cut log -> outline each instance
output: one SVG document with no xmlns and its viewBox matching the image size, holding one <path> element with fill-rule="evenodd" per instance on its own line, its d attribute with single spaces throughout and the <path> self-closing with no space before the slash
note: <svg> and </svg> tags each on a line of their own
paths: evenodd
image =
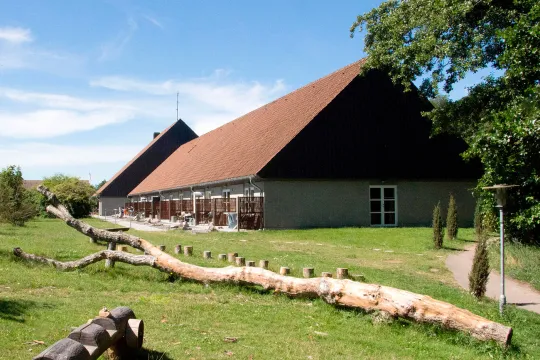
<svg viewBox="0 0 540 360">
<path fill-rule="evenodd" d="M 235 261 L 237 266 L 245 266 L 245 258 L 243 257 L 236 257 Z"/>
<path fill-rule="evenodd" d="M 160 245 L 158 246 L 159 250 L 164 251 L 165 251 L 166 247 L 166 245 Z"/>
<path fill-rule="evenodd" d="M 184 246 L 184 255 L 187 256 L 192 256 L 193 252 L 193 246 Z"/>
<path fill-rule="evenodd" d="M 327 277 L 332 278 L 332 276 L 333 276 L 331 272 L 322 272 L 321 275 L 323 277 Z"/>
<path fill-rule="evenodd" d="M 61 359 L 70 360 L 89 360 L 91 359 L 90 355 L 85 346 L 78 342 L 69 338 L 65 338 L 60 340 L 51 346 L 46 349 L 38 355 L 33 358 L 33 360 L 57 360 Z"/>
<path fill-rule="evenodd" d="M 211 251 L 204 251 L 203 254 L 203 258 L 207 259 L 211 259 Z"/>
<path fill-rule="evenodd" d="M 219 254 L 218 257 L 219 260 L 222 261 L 226 261 L 227 259 L 227 254 Z"/>
<path fill-rule="evenodd" d="M 92 358 L 97 358 L 97 356 L 101 354 L 110 346 L 112 342 L 109 334 L 106 329 L 99 325 L 94 323 L 88 323 L 80 326 L 71 332 L 67 337 L 80 343 L 85 347 Z"/>
<path fill-rule="evenodd" d="M 260 260 L 259 263 L 259 267 L 264 269 L 268 269 L 269 263 L 269 261 L 267 260 Z"/>
<path fill-rule="evenodd" d="M 245 267 L 207 268 L 183 262 L 160 250 L 144 239 L 125 233 L 112 233 L 97 229 L 79 220 L 73 218 L 65 208 L 57 201 L 56 196 L 40 185 L 39 191 L 47 197 L 50 204 L 46 210 L 63 220 L 70 226 L 84 234 L 103 241 L 129 245 L 143 251 L 147 254 L 138 256 L 116 251 L 105 250 L 76 261 L 63 262 L 25 253 L 19 248 L 14 249 L 15 255 L 26 260 L 50 264 L 61 270 L 75 270 L 107 258 L 136 265 L 147 265 L 168 273 L 174 273 L 180 277 L 204 283 L 213 282 L 231 282 L 256 285 L 292 296 L 319 297 L 328 303 L 340 306 L 363 309 L 367 311 L 383 311 L 394 317 L 401 317 L 419 322 L 439 324 L 444 327 L 469 333 L 480 340 L 493 340 L 506 345 L 511 342 L 512 328 L 489 320 L 445 302 L 434 299 L 426 295 L 417 294 L 407 291 L 375 284 L 361 283 L 346 279 L 336 279 L 324 277 L 304 279 L 280 275 L 265 269 L 256 267 Z"/>
<path fill-rule="evenodd" d="M 255 261 L 247 261 L 246 264 L 247 267 L 254 267 L 255 265 Z"/>
<path fill-rule="evenodd" d="M 314 275 L 314 268 L 303 268 L 303 277 L 306 278 L 312 278 Z"/>
<path fill-rule="evenodd" d="M 174 253 L 176 254 L 180 254 L 182 252 L 182 248 L 180 244 L 179 244 L 175 246 Z"/>
<path fill-rule="evenodd" d="M 233 263 L 235 263 L 236 259 L 237 256 L 238 258 L 238 253 L 234 252 L 235 253 L 229 253 L 228 256 L 228 262 Z"/>
<path fill-rule="evenodd" d="M 114 267 L 114 260 L 110 259 L 106 259 L 105 262 L 105 266 L 106 268 L 110 268 Z M 108 244 L 108 250 L 114 251 L 115 249 L 116 251 L 116 243 L 110 242 Z"/>
<path fill-rule="evenodd" d="M 336 273 L 336 277 L 339 279 L 347 279 L 349 278 L 348 269 L 346 268 L 337 268 Z"/>
<path fill-rule="evenodd" d="M 288 267 L 280 267 L 280 275 L 284 276 L 290 274 L 290 268 Z"/>
</svg>

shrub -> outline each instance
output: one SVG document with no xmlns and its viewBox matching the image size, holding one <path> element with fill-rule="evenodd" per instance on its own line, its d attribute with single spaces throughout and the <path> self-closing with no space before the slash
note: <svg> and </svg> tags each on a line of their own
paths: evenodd
<svg viewBox="0 0 540 360">
<path fill-rule="evenodd" d="M 30 192 L 23 187 L 23 180 L 20 168 L 12 165 L 4 169 L 0 173 L 0 222 L 6 222 L 16 226 L 23 226 L 25 222 L 37 215 L 37 208 Z"/>
<path fill-rule="evenodd" d="M 59 200 L 75 218 L 85 217 L 89 215 L 92 209 L 92 202 L 91 197 L 95 191 L 94 187 L 87 182 L 81 180 L 75 177 L 71 177 L 61 174 L 57 174 L 44 180 L 42 184 L 55 193 Z"/>
<path fill-rule="evenodd" d="M 490 271 L 487 244 L 487 238 L 485 235 L 481 235 L 478 239 L 478 243 L 477 243 L 471 271 L 469 274 L 469 290 L 475 297 L 479 299 L 483 297 L 486 291 L 486 287 L 489 276 Z"/>
<path fill-rule="evenodd" d="M 458 228 L 458 220 L 457 207 L 455 199 L 453 195 L 454 194 L 450 194 L 447 216 L 446 225 L 447 235 L 448 239 L 453 240 L 457 238 Z"/>
<path fill-rule="evenodd" d="M 433 236 L 434 246 L 437 250 L 441 248 L 443 244 L 444 230 L 442 218 L 441 213 L 440 203 L 438 203 L 435 207 L 433 211 Z"/>
</svg>

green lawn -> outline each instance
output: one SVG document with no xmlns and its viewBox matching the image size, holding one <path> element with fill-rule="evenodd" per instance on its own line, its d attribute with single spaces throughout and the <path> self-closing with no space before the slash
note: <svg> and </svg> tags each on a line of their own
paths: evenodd
<svg viewBox="0 0 540 360">
<path fill-rule="evenodd" d="M 510 242 L 505 242 L 505 272 L 507 275 L 519 280 L 525 281 L 529 283 L 538 290 L 540 290 L 540 247 Z M 498 240 L 490 245 L 490 263 L 492 267 L 498 271 L 500 268 L 500 246 Z"/>
<path fill-rule="evenodd" d="M 221 261 L 202 259 L 202 251 L 211 250 L 213 255 L 236 251 L 249 260 L 269 259 L 271 271 L 289 265 L 294 276 L 300 275 L 303 267 L 315 267 L 317 275 L 324 271 L 335 271 L 335 267 L 348 267 L 351 274 L 363 274 L 368 282 L 378 283 L 429 295 L 468 309 L 478 314 L 515 327 L 513 346 L 506 350 L 496 344 L 479 342 L 464 334 L 443 330 L 438 327 L 399 321 L 388 324 L 373 323 L 373 315 L 345 309 L 337 309 L 319 300 L 295 299 L 263 292 L 259 289 L 229 285 L 204 286 L 196 283 L 170 280 L 167 275 L 152 269 L 119 264 L 113 269 L 105 269 L 102 262 L 80 271 L 62 273 L 50 267 L 23 263 L 11 255 L 12 248 L 18 246 L 29 252 L 64 260 L 75 259 L 105 248 L 101 245 L 89 243 L 88 239 L 57 220 L 35 220 L 22 229 L 0 224 L 0 343 L 2 358 L 27 359 L 43 350 L 44 346 L 31 346 L 28 342 L 40 339 L 49 345 L 67 335 L 72 327 L 80 325 L 96 315 L 101 307 L 130 306 L 138 317 L 144 319 L 146 327 L 143 359 L 355 359 L 363 358 L 442 359 L 540 358 L 540 316 L 510 306 L 503 319 L 498 315 L 497 303 L 489 300 L 479 303 L 466 292 L 458 288 L 444 265 L 444 257 L 471 242 L 473 235 L 471 229 L 460 229 L 460 239 L 446 244 L 448 248 L 438 251 L 432 250 L 430 228 L 371 229 L 359 228 L 283 231 L 264 231 L 245 233 L 215 233 L 194 235 L 177 231 L 165 233 L 132 232 L 151 241 L 156 245 L 165 244 L 171 253 L 175 244 L 193 245 L 195 256 L 183 260 L 206 266 L 226 266 Z M 225 337 L 239 337 L 236 343 L 224 342 Z M 90 220 L 93 225 L 112 227 L 107 223 Z"/>
</svg>

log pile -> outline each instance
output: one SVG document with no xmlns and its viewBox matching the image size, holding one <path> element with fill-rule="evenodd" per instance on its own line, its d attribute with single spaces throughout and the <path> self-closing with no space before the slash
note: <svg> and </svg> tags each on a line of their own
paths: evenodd
<svg viewBox="0 0 540 360">
<path fill-rule="evenodd" d="M 119 307 L 109 311 L 104 309 L 100 312 L 99 316 L 76 328 L 67 337 L 55 343 L 33 358 L 33 360 L 63 360 L 67 359 L 80 360 L 93 360 L 104 354 L 107 359 L 114 360 L 127 360 L 135 358 L 137 352 L 142 346 L 144 334 L 144 325 L 143 321 L 135 318 L 135 315 L 131 309 L 127 307 Z"/>
<path fill-rule="evenodd" d="M 390 287 L 353 281 L 349 279 L 345 269 L 338 270 L 337 278 L 328 277 L 328 273 L 316 278 L 299 278 L 287 276 L 289 268 L 281 268 L 280 275 L 261 267 L 241 267 L 209 268 L 186 263 L 166 253 L 142 238 L 121 232 L 111 232 L 93 227 L 72 217 L 67 210 L 47 188 L 41 186 L 37 189 L 48 198 L 47 211 L 61 219 L 68 225 L 89 237 L 109 243 L 122 244 L 144 251 L 145 255 L 133 255 L 125 252 L 106 250 L 101 251 L 76 261 L 62 262 L 26 253 L 19 248 L 14 249 L 14 255 L 30 261 L 46 263 L 65 271 L 78 269 L 99 261 L 107 259 L 139 266 L 149 266 L 167 273 L 173 273 L 179 277 L 203 283 L 222 283 L 226 282 L 247 285 L 258 285 L 286 295 L 319 298 L 330 304 L 372 311 L 384 312 L 393 317 L 398 317 L 424 323 L 438 324 L 449 329 L 466 332 L 478 339 L 487 341 L 492 340 L 507 345 L 511 342 L 512 328 L 499 323 L 494 322 L 448 303 L 434 299 L 428 296 Z M 227 260 L 243 264 L 237 253 L 230 253 Z M 186 255 L 192 255 L 192 247 Z"/>
</svg>

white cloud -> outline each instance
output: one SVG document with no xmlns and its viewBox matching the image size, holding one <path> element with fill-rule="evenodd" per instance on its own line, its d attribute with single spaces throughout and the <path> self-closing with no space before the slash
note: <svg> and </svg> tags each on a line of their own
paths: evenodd
<svg viewBox="0 0 540 360">
<path fill-rule="evenodd" d="M 196 133 L 201 134 L 207 132 L 267 103 L 284 93 L 286 87 L 283 81 L 279 80 L 269 85 L 264 85 L 258 82 L 245 83 L 241 82 L 231 82 L 224 78 L 229 74 L 222 70 L 217 70 L 213 77 L 201 79 L 182 81 L 169 80 L 161 82 L 154 82 L 122 77 L 104 77 L 90 82 L 91 86 L 105 88 L 118 91 L 150 95 L 155 99 L 168 99 L 173 100 L 177 92 L 179 93 L 179 101 L 180 117 L 188 121 Z"/>
<path fill-rule="evenodd" d="M 161 22 L 160 22 L 154 17 L 147 15 L 143 15 L 144 18 L 157 27 L 163 30 L 164 28 L 164 27 Z"/>
<path fill-rule="evenodd" d="M 140 151 L 139 147 L 131 145 L 106 145 L 84 146 L 57 145 L 35 142 L 28 143 L 19 143 L 8 146 L 0 145 L 0 168 L 3 168 L 14 163 L 24 168 L 47 167 L 62 167 L 76 165 L 101 164 L 127 161 Z"/>
<path fill-rule="evenodd" d="M 26 42 L 30 42 L 33 40 L 32 38 L 30 29 L 21 28 L 19 27 L 0 27 L 0 41 L 5 41 L 11 43 L 17 44 Z"/>
<path fill-rule="evenodd" d="M 101 45 L 101 53 L 98 60 L 102 62 L 118 58 L 122 53 L 127 44 L 128 44 L 138 28 L 138 24 L 133 17 L 129 17 L 127 23 L 127 27 L 119 32 L 114 38 L 107 42 Z"/>
</svg>

